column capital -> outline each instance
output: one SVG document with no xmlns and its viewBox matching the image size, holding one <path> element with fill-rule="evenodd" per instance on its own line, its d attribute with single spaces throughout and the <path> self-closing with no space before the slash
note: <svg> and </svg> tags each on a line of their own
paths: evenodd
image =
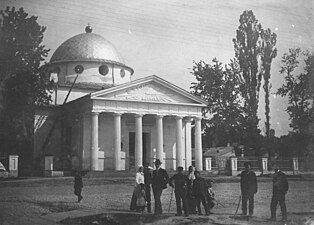
<svg viewBox="0 0 314 225">
<path fill-rule="evenodd" d="M 99 115 L 101 113 L 99 112 L 90 112 L 91 115 Z"/>
<path fill-rule="evenodd" d="M 195 121 L 201 121 L 202 117 L 195 117 L 195 119 L 194 117 Z"/>
<path fill-rule="evenodd" d="M 183 116 L 175 116 L 175 119 L 178 120 L 182 120 L 183 118 Z"/>
<path fill-rule="evenodd" d="M 117 117 L 115 116 L 120 116 L 124 113 L 120 113 L 114 112 L 113 115 L 113 116 Z"/>
<path fill-rule="evenodd" d="M 194 119 L 195 118 L 189 117 L 185 117 L 184 120 L 186 122 L 190 122 L 191 123 Z"/>
<path fill-rule="evenodd" d="M 166 115 L 158 114 L 154 116 L 156 117 L 154 118 L 162 118 Z"/>
<path fill-rule="evenodd" d="M 142 117 L 146 114 L 136 114 L 133 116 L 138 117 Z"/>
</svg>

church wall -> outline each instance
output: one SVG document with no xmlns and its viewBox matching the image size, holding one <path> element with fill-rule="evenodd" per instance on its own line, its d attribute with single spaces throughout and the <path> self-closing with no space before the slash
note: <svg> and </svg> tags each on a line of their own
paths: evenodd
<svg viewBox="0 0 314 225">
<path fill-rule="evenodd" d="M 46 139 L 56 119 L 56 115 L 57 111 L 52 108 L 45 108 L 47 109 L 36 110 L 35 114 L 34 123 L 34 155 L 35 173 L 38 172 L 37 169 L 43 171 L 44 167 L 44 155 L 51 155 L 56 156 L 60 154 L 61 144 L 61 126 L 60 122 L 56 124 L 54 129 L 50 136 L 46 146 L 43 151 L 43 146 Z"/>
<path fill-rule="evenodd" d="M 99 117 L 99 147 L 100 147 L 99 151 L 102 152 L 98 155 L 103 155 L 104 159 L 104 169 L 113 169 L 114 167 L 113 162 L 114 164 L 114 123 L 113 116 L 112 114 L 102 113 Z"/>
<path fill-rule="evenodd" d="M 82 170 L 90 170 L 91 156 L 90 152 L 91 150 L 91 118 L 89 114 L 84 114 L 82 117 L 82 146 L 81 150 L 82 154 Z"/>
</svg>

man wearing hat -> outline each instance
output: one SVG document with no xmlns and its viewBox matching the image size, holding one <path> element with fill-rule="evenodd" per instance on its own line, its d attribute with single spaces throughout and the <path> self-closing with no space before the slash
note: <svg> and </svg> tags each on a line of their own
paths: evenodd
<svg viewBox="0 0 314 225">
<path fill-rule="evenodd" d="M 187 176 L 183 174 L 183 167 L 179 166 L 177 169 L 178 171 L 178 173 L 171 177 L 169 183 L 172 188 L 175 188 L 175 196 L 176 200 L 177 212 L 176 216 L 180 216 L 182 215 L 182 211 L 181 202 L 182 201 L 184 213 L 185 213 L 185 216 L 188 216 L 187 194 L 187 189 L 189 181 L 188 177 Z"/>
<path fill-rule="evenodd" d="M 254 204 L 254 196 L 257 192 L 257 180 L 256 175 L 251 169 L 251 164 L 250 162 L 246 162 L 244 163 L 245 169 L 241 174 L 241 184 L 242 204 L 242 215 L 247 215 L 247 201 L 249 201 L 249 216 L 253 216 Z"/>
<path fill-rule="evenodd" d="M 161 162 L 159 159 L 156 159 L 155 164 L 156 169 L 153 172 L 152 181 L 152 185 L 153 193 L 155 201 L 155 215 L 162 214 L 162 207 L 160 197 L 161 199 L 162 190 L 167 188 L 167 184 L 169 180 L 169 177 L 165 169 L 160 168 Z"/>
<path fill-rule="evenodd" d="M 281 209 L 282 215 L 282 221 L 286 221 L 287 219 L 287 211 L 285 201 L 285 196 L 288 190 L 288 182 L 285 174 L 281 171 L 280 170 L 278 166 L 275 166 L 275 173 L 273 176 L 273 193 L 271 203 L 271 217 L 270 219 L 274 221 L 276 220 L 276 209 L 278 202 L 279 204 Z"/>
</svg>

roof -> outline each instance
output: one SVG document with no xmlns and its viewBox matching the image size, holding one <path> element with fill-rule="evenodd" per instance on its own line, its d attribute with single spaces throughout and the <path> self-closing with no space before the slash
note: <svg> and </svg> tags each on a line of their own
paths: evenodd
<svg viewBox="0 0 314 225">
<path fill-rule="evenodd" d="M 124 65 L 123 59 L 118 53 L 114 46 L 102 36 L 92 33 L 90 29 L 87 33 L 82 33 L 72 37 L 61 44 L 54 53 L 51 58 L 50 63 L 66 62 L 73 61 L 87 61 L 108 62 L 113 64 Z"/>
<path fill-rule="evenodd" d="M 95 99 L 100 98 L 104 99 L 107 98 L 102 96 L 109 96 L 113 95 L 117 97 L 116 93 L 130 89 L 135 88 L 138 90 L 138 88 L 142 88 L 146 85 L 154 83 L 159 85 L 165 89 L 170 90 L 174 92 L 187 99 L 189 99 L 197 104 L 202 107 L 206 107 L 207 106 L 207 102 L 199 97 L 194 95 L 183 89 L 159 77 L 155 75 L 154 75 L 142 78 L 126 83 L 115 86 L 114 86 L 110 88 L 95 92 L 90 94 L 91 99 Z M 146 98 L 142 98 L 140 101 L 144 102 Z M 129 93 L 128 91 L 127 95 L 131 95 L 130 91 Z M 169 97 L 165 100 L 169 100 L 170 96 L 166 96 Z M 163 100 L 164 99 L 160 99 L 158 100 Z"/>
<path fill-rule="evenodd" d="M 224 146 L 222 147 L 212 147 L 206 150 L 204 154 L 202 155 L 206 156 L 217 157 L 227 155 L 234 154 L 234 147 L 232 146 Z"/>
</svg>

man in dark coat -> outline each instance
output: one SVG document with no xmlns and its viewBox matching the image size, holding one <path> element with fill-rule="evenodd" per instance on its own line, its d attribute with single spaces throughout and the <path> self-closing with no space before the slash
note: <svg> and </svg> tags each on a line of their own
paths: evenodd
<svg viewBox="0 0 314 225">
<path fill-rule="evenodd" d="M 187 194 L 187 188 L 189 181 L 188 177 L 187 176 L 183 174 L 183 167 L 179 166 L 178 169 L 178 173 L 171 177 L 169 183 L 172 188 L 174 187 L 175 189 L 175 196 L 176 200 L 177 212 L 176 216 L 181 216 L 182 214 L 181 200 L 182 200 L 184 213 L 185 213 L 185 216 L 188 216 Z"/>
<path fill-rule="evenodd" d="M 275 173 L 273 176 L 273 193 L 271 203 L 271 220 L 275 221 L 276 219 L 276 208 L 278 203 L 278 201 L 280 206 L 282 214 L 282 221 L 286 221 L 287 219 L 287 211 L 285 201 L 285 196 L 288 190 L 288 182 L 285 174 L 276 167 L 275 169 Z"/>
<path fill-rule="evenodd" d="M 153 171 L 152 181 L 152 185 L 153 193 L 155 201 L 155 212 L 153 213 L 157 214 L 155 215 L 162 214 L 162 209 L 161 200 L 160 200 L 163 189 L 166 189 L 167 187 L 167 183 L 169 182 L 169 178 L 167 173 L 165 169 L 160 168 L 161 162 L 158 158 L 155 162 L 156 170 Z"/>
<path fill-rule="evenodd" d="M 254 206 L 254 196 L 257 192 L 257 180 L 256 175 L 251 169 L 251 163 L 249 162 L 245 162 L 244 167 L 245 165 L 245 169 L 241 174 L 241 184 L 242 204 L 242 213 L 243 215 L 247 215 L 247 201 L 249 201 L 249 216 L 253 216 Z"/>
<path fill-rule="evenodd" d="M 144 179 L 146 195 L 147 207 L 147 212 L 150 213 L 151 213 L 151 192 L 152 176 L 152 169 L 147 162 L 144 165 Z"/>
<path fill-rule="evenodd" d="M 83 184 L 82 177 L 79 171 L 75 171 L 74 178 L 74 193 L 78 198 L 78 202 L 80 203 L 83 198 L 81 194 L 83 186 Z"/>
<path fill-rule="evenodd" d="M 204 178 L 201 178 L 199 170 L 194 172 L 196 178 L 193 183 L 193 194 L 195 197 L 196 205 L 198 210 L 198 214 L 201 215 L 201 208 L 200 204 L 202 201 L 203 207 L 204 205 L 206 215 L 209 215 L 209 212 L 206 201 L 207 191 L 208 188 L 206 182 Z"/>
</svg>

